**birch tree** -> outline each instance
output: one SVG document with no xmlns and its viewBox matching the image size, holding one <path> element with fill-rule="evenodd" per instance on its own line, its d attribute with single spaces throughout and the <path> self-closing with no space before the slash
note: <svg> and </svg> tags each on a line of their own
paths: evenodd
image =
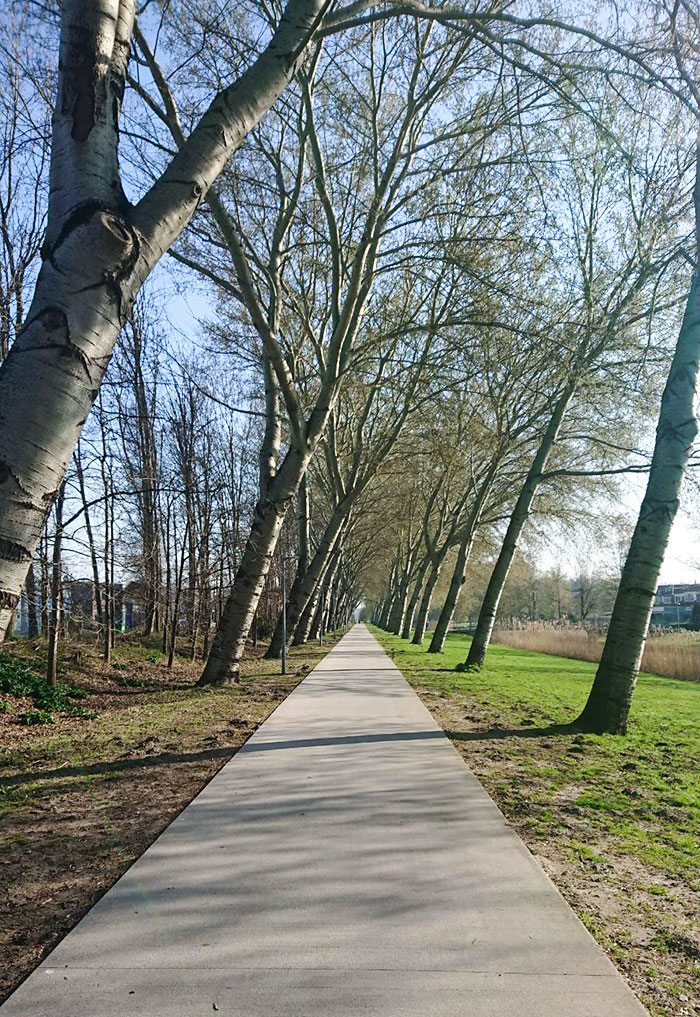
<svg viewBox="0 0 700 1017">
<path fill-rule="evenodd" d="M 47 230 L 42 249 L 42 265 L 26 320 L 0 371 L 0 417 L 3 423 L 0 451 L 0 634 L 9 624 L 33 551 L 88 412 L 94 400 L 121 327 L 145 278 L 187 224 L 224 165 L 294 76 L 328 3 L 318 0 L 290 0 L 263 53 L 231 85 L 218 92 L 186 142 L 161 175 L 134 205 L 125 198 L 119 171 L 119 122 L 135 12 L 134 0 L 103 0 L 93 3 L 67 2 L 62 5 L 58 91 L 53 122 Z"/>
</svg>

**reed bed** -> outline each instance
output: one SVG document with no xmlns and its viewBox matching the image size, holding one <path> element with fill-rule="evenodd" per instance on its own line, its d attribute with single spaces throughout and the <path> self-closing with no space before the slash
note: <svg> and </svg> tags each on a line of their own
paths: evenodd
<svg viewBox="0 0 700 1017">
<path fill-rule="evenodd" d="M 494 641 L 516 648 L 593 662 L 600 660 L 605 634 L 596 629 L 587 629 L 583 627 L 551 625 L 536 622 L 525 627 L 497 629 L 494 633 Z M 648 637 L 642 661 L 642 670 L 648 673 L 692 681 L 700 682 L 700 634 L 686 631 L 672 633 L 652 632 Z"/>
</svg>

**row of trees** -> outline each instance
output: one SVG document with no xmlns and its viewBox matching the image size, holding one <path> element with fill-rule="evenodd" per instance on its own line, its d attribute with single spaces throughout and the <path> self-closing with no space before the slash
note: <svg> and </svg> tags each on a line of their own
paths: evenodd
<svg viewBox="0 0 700 1017">
<path fill-rule="evenodd" d="M 194 363 L 182 361 L 161 328 L 157 304 L 140 301 L 129 321 L 121 345 L 111 364 L 97 406 L 84 429 L 25 584 L 30 637 L 47 634 L 49 646 L 49 680 L 55 683 L 58 634 L 70 630 L 101 637 L 104 658 L 109 661 L 126 602 L 135 609 L 129 623 L 158 646 L 172 667 L 177 639 L 192 660 L 205 659 L 245 547 L 247 528 L 256 499 L 259 466 L 255 452 L 261 438 L 263 410 L 239 408 L 249 402 L 245 390 L 225 389 L 221 382 L 228 372 L 214 352 Z M 277 550 L 254 623 L 254 638 L 270 636 L 281 610 L 282 568 L 310 553 L 311 538 L 332 506 L 323 489 L 314 487 L 313 513 L 309 507 L 309 477 L 299 498 L 298 539 L 291 517 Z M 354 560 L 338 547 L 333 569 L 322 586 L 323 602 L 310 618 L 305 636 L 345 623 L 357 597 Z"/>
<path fill-rule="evenodd" d="M 51 582 L 59 583 L 69 518 L 83 528 L 96 595 L 104 588 L 105 632 L 109 632 L 119 513 L 128 513 L 137 542 L 147 627 L 171 633 L 181 625 L 204 653 L 203 685 L 233 679 L 269 578 L 293 557 L 295 572 L 287 611 L 294 639 L 304 641 L 320 623 L 318 605 L 347 620 L 382 561 L 390 578 L 379 619 L 421 642 L 440 574 L 454 553 L 455 568 L 430 648 L 440 652 L 476 540 L 498 543 L 468 662 L 482 664 L 509 569 L 531 512 L 567 514 L 623 471 L 649 469 L 647 493 L 622 577 L 603 661 L 585 721 L 596 729 L 623 730 L 661 561 L 695 431 L 694 396 L 700 350 L 696 298 L 697 247 L 687 181 L 696 163 L 695 21 L 692 5 L 630 5 L 623 19 L 599 17 L 596 32 L 555 7 L 532 18 L 513 8 L 288 0 L 283 9 L 254 3 L 216 8 L 193 1 L 146 6 L 138 22 L 133 0 L 67 1 L 59 14 L 27 3 L 3 48 L 9 105 L 3 165 L 3 243 L 18 256 L 3 283 L 4 360 L 0 370 L 0 635 L 5 633 L 27 575 L 54 505 Z M 193 354 L 171 339 L 152 345 L 144 322 L 158 282 L 168 277 L 208 295 Z M 638 437 L 651 420 L 670 359 L 653 459 L 645 462 Z M 268 653 L 280 653 L 282 633 L 277 625 Z M 59 51 L 58 74 L 40 55 Z M 689 297 L 681 265 L 694 266 Z M 687 307 L 676 348 L 678 308 Z"/>
</svg>

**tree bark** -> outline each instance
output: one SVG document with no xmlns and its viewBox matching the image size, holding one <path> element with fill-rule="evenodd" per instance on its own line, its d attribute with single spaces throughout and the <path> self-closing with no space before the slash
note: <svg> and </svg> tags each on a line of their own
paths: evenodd
<svg viewBox="0 0 700 1017">
<path fill-rule="evenodd" d="M 102 601 L 100 587 L 99 567 L 92 525 L 86 493 L 79 442 L 75 449 L 74 460 L 85 521 L 86 533 L 93 577 L 93 591 L 97 622 L 102 625 Z"/>
<path fill-rule="evenodd" d="M 466 578 L 467 566 L 477 527 L 485 504 L 496 476 L 499 460 L 495 458 L 477 494 L 475 503 L 465 527 L 449 589 L 428 649 L 429 653 L 439 653 L 443 651 L 446 636 L 455 611 L 459 595 Z"/>
<path fill-rule="evenodd" d="M 221 170 L 294 76 L 327 4 L 325 0 L 290 0 L 266 49 L 237 80 L 219 93 L 168 167 L 134 208 L 128 204 L 121 185 L 118 164 L 118 125 L 135 10 L 135 0 L 98 0 L 94 3 L 66 0 L 62 6 L 58 93 L 53 123 L 48 230 L 42 250 L 43 262 L 26 322 L 0 370 L 0 639 L 9 624 L 46 518 L 62 482 L 68 462 L 97 393 L 117 336 L 144 280 L 186 226 Z"/>
<path fill-rule="evenodd" d="M 171 669 L 174 661 L 178 623 L 179 608 L 183 585 L 183 578 L 186 555 L 189 544 L 189 520 L 186 521 L 179 561 L 176 573 L 176 584 L 173 605 L 168 650 L 167 668 Z M 177 545 L 176 535 L 174 532 L 173 547 Z"/>
<path fill-rule="evenodd" d="M 500 600 L 523 528 L 529 516 L 532 504 L 542 479 L 542 474 L 550 455 L 574 391 L 574 382 L 569 382 L 559 397 L 515 505 L 507 528 L 505 538 L 492 572 L 482 604 L 466 662 L 467 666 L 482 667 L 490 641 Z"/>
<path fill-rule="evenodd" d="M 305 608 L 297 627 L 298 632 L 295 632 L 293 641 L 295 645 L 301 645 L 309 639 L 314 639 L 318 637 L 322 621 L 322 605 L 321 592 L 322 588 L 320 584 Z"/>
<path fill-rule="evenodd" d="M 299 549 L 296 574 L 289 593 L 286 608 L 286 629 L 289 638 L 293 635 L 306 602 L 298 609 L 306 576 L 309 568 L 310 521 L 309 514 L 309 501 L 307 477 L 305 473 L 301 481 L 297 495 Z M 264 659 L 275 659 L 280 658 L 282 647 L 283 617 L 281 610 L 274 631 Z"/>
<path fill-rule="evenodd" d="M 48 632 L 48 611 L 49 589 L 48 548 L 48 535 L 44 532 L 43 537 L 40 541 L 40 582 L 41 590 L 40 594 L 41 600 L 41 631 L 42 635 L 46 636 Z"/>
<path fill-rule="evenodd" d="M 39 635 L 39 630 L 37 604 L 37 595 L 35 578 L 33 565 L 30 564 L 27 574 L 25 587 L 27 596 L 28 614 L 28 637 L 33 639 Z"/>
<path fill-rule="evenodd" d="M 698 431 L 696 412 L 696 390 L 700 368 L 700 281 L 697 268 L 692 281 L 680 333 L 662 399 L 651 466 L 646 490 L 623 570 L 602 655 L 588 700 L 575 726 L 596 733 L 625 734 L 633 694 L 640 666 L 659 575 L 673 522 L 678 509 L 681 490 L 689 456 Z M 695 204 L 700 204 L 700 189 L 696 183 Z"/>
<path fill-rule="evenodd" d="M 346 498 L 336 506 L 326 527 L 317 549 L 304 575 L 295 579 L 287 604 L 287 633 L 297 641 L 296 632 L 305 609 L 323 578 L 351 506 L 351 498 Z M 282 622 L 280 617 L 265 657 L 269 659 L 280 657 L 282 645 Z M 307 632 L 299 637 L 304 641 L 308 631 L 307 627 Z"/>
<path fill-rule="evenodd" d="M 429 577 L 424 589 L 417 617 L 412 643 L 416 645 L 422 646 L 425 635 L 432 598 L 433 592 L 439 578 L 442 565 L 442 561 L 433 564 Z"/>
<path fill-rule="evenodd" d="M 400 581 L 398 586 L 397 595 L 391 610 L 388 623 L 388 627 L 390 632 L 397 635 L 401 632 L 407 608 L 409 586 L 411 573 L 415 559 L 416 548 L 409 547 L 407 557 L 402 572 Z"/>
<path fill-rule="evenodd" d="M 55 511 L 56 530 L 53 547 L 51 581 L 51 609 L 49 619 L 48 644 L 47 651 L 47 682 L 52 687 L 56 686 L 57 674 L 59 630 L 61 606 L 61 582 L 62 578 L 61 557 L 64 493 L 64 486 L 62 485 L 56 500 Z"/>
<path fill-rule="evenodd" d="M 460 546 L 449 589 L 428 649 L 429 653 L 441 653 L 444 648 L 445 639 L 456 608 L 459 595 L 466 578 L 466 571 L 474 536 L 473 531 L 464 537 Z"/>
<path fill-rule="evenodd" d="M 310 548 L 310 502 L 308 478 L 306 472 L 301 480 L 297 496 L 298 522 L 298 555 L 297 574 L 303 578 L 309 566 Z"/>
<path fill-rule="evenodd" d="M 129 300 L 127 280 L 138 257 L 138 240 L 122 214 L 126 202 L 119 180 L 117 158 L 117 125 L 134 10 L 132 3 L 104 0 L 90 5 L 67 0 L 62 9 L 59 82 L 53 126 L 48 229 L 42 249 L 42 263 L 28 317 L 0 371 L 0 634 L 16 601 L 49 510 L 61 486 L 68 461 L 98 389 L 123 319 L 122 296 Z"/>
<path fill-rule="evenodd" d="M 256 504 L 253 521 L 240 564 L 211 647 L 210 654 L 199 682 L 200 686 L 225 684 L 238 679 L 238 667 L 243 654 L 248 633 L 262 592 L 285 515 L 298 490 L 298 486 L 306 470 L 311 455 L 293 446 L 287 453 L 279 470 L 268 486 L 266 497 Z"/>
<path fill-rule="evenodd" d="M 334 580 L 338 568 L 341 551 L 342 529 L 335 541 L 330 557 L 326 559 L 326 564 L 324 569 L 320 574 L 313 593 L 307 602 L 294 635 L 294 645 L 302 645 L 310 639 L 318 636 L 318 631 L 326 631 L 326 620 L 323 615 L 323 608 L 328 609 L 328 592 Z M 317 609 L 321 612 L 319 616 L 319 628 L 314 633 Z M 321 593 L 326 590 L 325 599 Z"/>
<path fill-rule="evenodd" d="M 320 597 L 318 600 L 314 599 L 315 610 L 309 614 L 313 614 L 313 620 L 309 632 L 309 640 L 312 641 L 319 639 L 321 632 L 321 625 L 323 620 L 322 615 Z"/>
<path fill-rule="evenodd" d="M 427 573 L 430 566 L 430 557 L 426 555 L 419 569 L 406 612 L 401 633 L 401 638 L 406 639 L 410 639 L 416 609 L 420 600 Z"/>
</svg>

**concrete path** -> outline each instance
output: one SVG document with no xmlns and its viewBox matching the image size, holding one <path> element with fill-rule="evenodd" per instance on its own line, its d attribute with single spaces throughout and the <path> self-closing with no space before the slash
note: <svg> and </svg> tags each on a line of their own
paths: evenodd
<svg viewBox="0 0 700 1017">
<path fill-rule="evenodd" d="M 380 646 L 363 626 L 356 626 L 335 648 L 3 1006 L 1 1017 L 199 1017 L 217 1012 L 226 1017 L 644 1017 L 645 1011 L 507 823 Z"/>
</svg>

